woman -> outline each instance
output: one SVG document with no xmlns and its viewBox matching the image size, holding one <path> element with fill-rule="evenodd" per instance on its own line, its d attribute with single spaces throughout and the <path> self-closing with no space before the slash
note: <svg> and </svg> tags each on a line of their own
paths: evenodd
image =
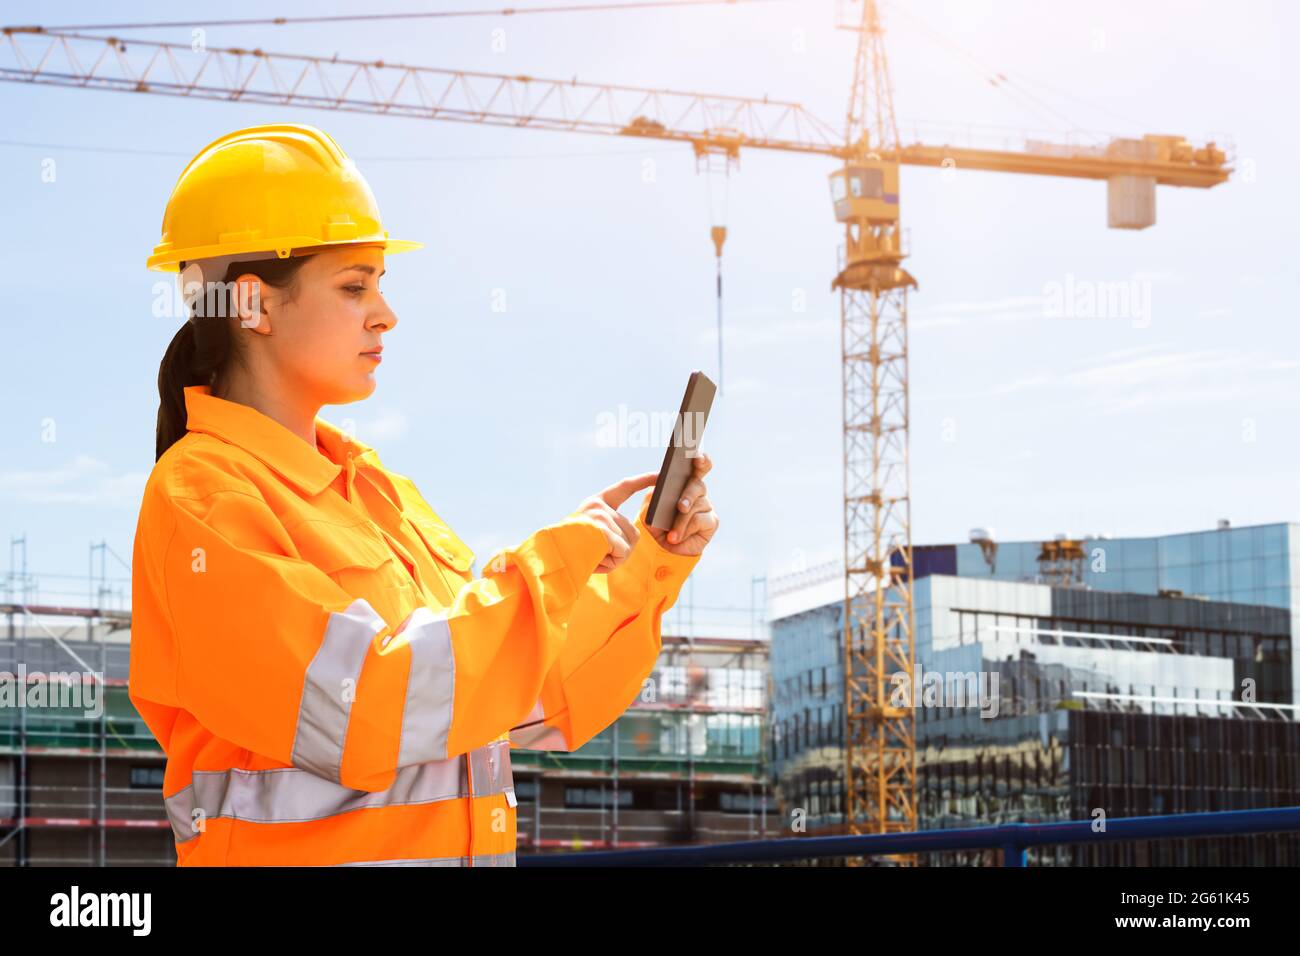
<svg viewBox="0 0 1300 956">
<path fill-rule="evenodd" d="M 385 336 L 398 322 L 378 288 L 388 254 L 420 247 L 387 237 L 367 183 L 330 136 L 308 125 L 280 124 L 239 130 L 212 142 L 184 169 L 169 201 L 150 268 L 180 272 L 190 318 L 175 335 L 160 365 L 156 464 L 146 485 L 134 546 L 130 697 L 168 756 L 163 793 L 181 865 L 514 865 L 516 819 L 510 747 L 574 751 L 615 720 L 641 692 L 660 650 L 660 621 L 719 525 L 702 480 L 711 462 L 701 453 L 671 534 L 626 520 L 616 509 L 655 480 L 654 472 L 625 479 L 582 502 L 574 512 L 493 557 L 477 580 L 470 569 L 474 555 L 428 505 L 410 479 L 385 468 L 372 447 L 317 416 L 322 405 L 356 402 L 372 394 Z"/>
</svg>

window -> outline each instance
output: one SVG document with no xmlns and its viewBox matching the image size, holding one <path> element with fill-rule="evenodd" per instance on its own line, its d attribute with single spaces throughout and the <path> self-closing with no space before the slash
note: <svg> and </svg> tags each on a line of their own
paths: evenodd
<svg viewBox="0 0 1300 956">
<path fill-rule="evenodd" d="M 516 779 L 514 785 L 515 793 L 518 801 L 535 801 L 537 798 L 538 788 L 538 784 L 536 780 L 526 779 Z"/>
<path fill-rule="evenodd" d="M 165 766 L 130 766 L 129 789 L 154 789 L 161 790 L 164 784 Z"/>
<path fill-rule="evenodd" d="M 725 812 L 739 812 L 743 813 L 758 812 L 763 809 L 774 811 L 778 808 L 775 801 L 770 795 L 765 799 L 761 793 L 753 793 L 722 791 L 719 795 L 719 808 Z"/>
<path fill-rule="evenodd" d="M 686 669 L 681 666 L 667 666 L 661 668 L 659 685 L 662 698 L 666 701 L 675 700 L 686 700 L 687 693 Z"/>
<path fill-rule="evenodd" d="M 565 807 L 613 807 L 617 798 L 617 805 L 621 807 L 628 807 L 632 805 L 633 799 L 633 792 L 625 789 L 616 791 L 610 789 L 602 790 L 597 788 L 565 787 Z"/>
</svg>

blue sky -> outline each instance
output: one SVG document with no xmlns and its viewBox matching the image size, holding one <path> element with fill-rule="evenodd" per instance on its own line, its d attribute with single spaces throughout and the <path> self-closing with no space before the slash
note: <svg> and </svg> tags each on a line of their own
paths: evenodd
<svg viewBox="0 0 1300 956">
<path fill-rule="evenodd" d="M 211 139 L 240 126 L 287 120 L 321 125 L 353 156 L 375 191 L 391 235 L 424 241 L 425 249 L 390 258 L 384 290 L 399 317 L 371 400 L 323 411 L 334 422 L 349 418 L 391 467 L 406 474 L 481 557 L 563 516 L 606 483 L 659 465 L 660 447 L 604 447 L 597 437 L 602 415 L 671 413 L 691 367 L 717 375 L 709 181 L 683 145 L 0 82 L 0 167 L 5 227 L 4 322 L 10 357 L 0 387 L 0 533 L 28 535 L 28 562 L 48 594 L 85 587 L 54 575 L 84 575 L 92 540 L 129 559 L 140 490 L 152 464 L 157 365 L 177 323 L 151 315 L 157 273 L 145 271 L 168 193 L 185 161 Z M 1138 535 L 1297 519 L 1296 384 L 1300 363 L 1294 218 L 1300 138 L 1284 104 L 1300 78 L 1281 52 L 1300 15 L 1287 3 L 929 2 L 884 5 L 897 112 L 905 141 L 916 124 L 1037 130 L 1232 136 L 1239 174 L 1213 191 L 1160 189 L 1157 226 L 1137 233 L 1106 229 L 1103 183 L 905 168 L 901 203 L 920 289 L 911 296 L 913 529 L 916 543 L 965 540 L 971 526 L 991 526 L 1002 539 L 1099 532 Z M 829 289 L 841 234 L 832 219 L 823 158 L 750 151 L 728 181 L 724 385 L 704 445 L 717 464 L 708 484 L 724 526 L 692 579 L 698 631 L 745 625 L 751 589 L 751 577 L 842 553 L 839 300 Z M 687 10 L 208 29 L 209 44 L 789 99 L 841 127 L 852 67 L 852 35 L 834 29 L 834 2 L 807 1 Z M 1051 317 L 1043 304 L 1053 284 L 1134 282 L 1151 301 L 1145 320 Z M 176 19 L 175 4 L 139 3 L 107 15 L 102 4 L 8 5 L 6 22 L 54 24 Z M 189 6 L 214 18 L 259 17 L 264 5 L 233 2 Z M 284 3 L 276 14 L 356 12 L 356 5 Z M 134 35 L 189 42 L 188 30 L 155 28 Z M 1014 97 L 988 83 L 991 72 L 1016 81 Z M 502 4 L 460 0 L 443 8 L 492 8 Z M 429 8 L 395 0 L 375 12 Z M 505 290 L 506 312 L 493 311 L 494 290 Z"/>
</svg>

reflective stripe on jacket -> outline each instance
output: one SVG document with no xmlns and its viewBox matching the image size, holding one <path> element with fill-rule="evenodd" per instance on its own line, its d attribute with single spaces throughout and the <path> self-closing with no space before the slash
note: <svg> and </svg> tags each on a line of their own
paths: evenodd
<svg viewBox="0 0 1300 956">
<path fill-rule="evenodd" d="M 316 449 L 263 413 L 193 386 L 185 388 L 188 433 L 159 459 L 146 485 L 134 545 L 130 698 L 167 754 L 163 794 L 181 865 L 513 865 L 517 824 L 509 748 L 576 750 L 615 720 L 635 699 L 659 656 L 661 619 L 699 559 L 670 554 L 655 541 L 639 515 L 640 539 L 627 560 L 611 574 L 592 574 L 608 550 L 605 536 L 592 520 L 576 512 L 491 557 L 476 580 L 471 570 L 474 554 L 431 509 L 410 479 L 384 468 L 374 450 L 318 417 Z"/>
</svg>

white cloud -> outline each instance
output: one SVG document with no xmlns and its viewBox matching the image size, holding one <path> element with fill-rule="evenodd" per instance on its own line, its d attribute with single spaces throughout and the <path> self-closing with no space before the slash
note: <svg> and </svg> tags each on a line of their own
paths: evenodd
<svg viewBox="0 0 1300 956">
<path fill-rule="evenodd" d="M 385 409 L 379 412 L 376 417 L 365 419 L 358 427 L 357 435 L 372 444 L 401 438 L 406 435 L 409 427 L 409 418 L 403 413 L 397 410 Z"/>
<path fill-rule="evenodd" d="M 757 314 L 743 323 L 723 319 L 723 350 L 755 348 L 762 349 L 824 337 L 833 336 L 837 341 L 840 322 L 838 314 L 830 316 L 773 319 L 771 312 Z M 696 338 L 699 344 L 717 344 L 717 326 L 715 322 L 698 330 Z"/>
<path fill-rule="evenodd" d="M 46 470 L 13 470 L 0 473 L 0 499 L 32 504 L 86 504 L 135 507 L 139 505 L 148 474 L 144 472 L 113 474 L 108 464 L 90 455 L 76 455 L 69 464 Z"/>
<path fill-rule="evenodd" d="M 1154 344 L 1115 350 L 1091 359 L 1077 361 L 1074 368 L 1055 372 L 1039 372 L 999 382 L 981 391 L 944 393 L 934 392 L 918 397 L 918 401 L 949 401 L 961 399 L 1000 397 L 1017 393 L 1055 389 L 1070 393 L 1071 404 L 1085 404 L 1102 412 L 1113 414 L 1141 408 L 1223 405 L 1239 405 L 1244 401 L 1264 407 L 1264 403 L 1294 405 L 1298 395 L 1293 379 L 1293 370 L 1300 366 L 1300 359 L 1280 358 L 1263 351 L 1212 349 L 1174 351 Z"/>
<path fill-rule="evenodd" d="M 1170 407 L 1265 401 L 1294 403 L 1296 392 L 1289 371 L 1300 365 L 1300 361 L 1279 359 L 1266 352 L 1216 349 L 1165 351 L 1154 345 L 1115 351 L 1058 374 L 1039 374 L 995 385 L 985 394 L 996 395 L 1054 387 L 1086 393 L 1086 400 L 1107 413 L 1127 412 L 1137 408 Z"/>
<path fill-rule="evenodd" d="M 787 317 L 789 313 L 770 310 L 737 310 L 724 319 L 723 340 L 725 349 L 767 348 L 813 339 L 830 337 L 837 340 L 841 319 L 837 311 L 828 315 Z M 1010 322 L 1046 318 L 1046 300 L 1044 296 L 1023 296 L 984 301 L 958 301 L 920 308 L 909 306 L 909 328 L 914 331 L 977 322 Z M 702 327 L 695 333 L 699 344 L 717 344 L 716 322 Z"/>
<path fill-rule="evenodd" d="M 912 309 L 909 314 L 909 325 L 912 330 L 923 330 L 977 322 L 1008 322 L 1041 319 L 1046 317 L 1046 301 L 1044 296 L 1023 296 L 985 301 L 957 301 L 919 309 Z"/>
</svg>

